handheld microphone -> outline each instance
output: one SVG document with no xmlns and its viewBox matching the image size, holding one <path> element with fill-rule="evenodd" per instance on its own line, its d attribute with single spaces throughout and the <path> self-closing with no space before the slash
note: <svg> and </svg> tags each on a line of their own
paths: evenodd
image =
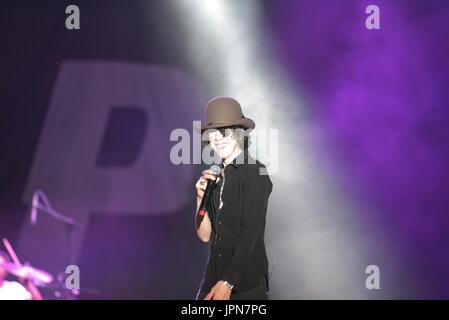
<svg viewBox="0 0 449 320">
<path fill-rule="evenodd" d="M 206 213 L 208 204 L 209 204 L 213 188 L 215 187 L 216 181 L 217 180 L 208 180 L 206 188 L 200 205 L 197 214 L 200 216 L 204 216 Z M 217 178 L 220 174 L 221 170 L 219 166 L 217 165 L 211 165 L 210 169 Z"/>
</svg>

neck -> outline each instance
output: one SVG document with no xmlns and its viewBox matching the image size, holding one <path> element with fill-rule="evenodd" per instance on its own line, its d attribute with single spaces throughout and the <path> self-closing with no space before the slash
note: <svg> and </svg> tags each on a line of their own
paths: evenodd
<svg viewBox="0 0 449 320">
<path fill-rule="evenodd" d="M 230 156 L 223 160 L 223 166 L 225 167 L 235 159 L 242 151 L 240 148 L 236 148 L 232 154 Z"/>
</svg>

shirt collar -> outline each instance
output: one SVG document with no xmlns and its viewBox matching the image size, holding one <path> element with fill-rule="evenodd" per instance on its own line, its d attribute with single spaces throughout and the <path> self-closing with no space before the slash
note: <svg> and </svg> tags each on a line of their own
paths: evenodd
<svg viewBox="0 0 449 320">
<path fill-rule="evenodd" d="M 238 156 L 234 158 L 232 162 L 227 165 L 232 165 L 233 167 L 238 168 L 239 166 L 248 162 L 248 154 L 247 150 L 243 150 Z"/>
</svg>

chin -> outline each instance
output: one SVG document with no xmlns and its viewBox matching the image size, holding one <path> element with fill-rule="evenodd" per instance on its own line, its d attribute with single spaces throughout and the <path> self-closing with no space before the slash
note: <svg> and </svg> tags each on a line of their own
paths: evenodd
<svg viewBox="0 0 449 320">
<path fill-rule="evenodd" d="M 228 145 L 227 147 L 221 150 L 219 149 L 215 149 L 215 151 L 217 154 L 221 159 L 225 159 L 229 157 L 233 152 L 232 148 L 228 148 L 230 147 Z"/>
</svg>

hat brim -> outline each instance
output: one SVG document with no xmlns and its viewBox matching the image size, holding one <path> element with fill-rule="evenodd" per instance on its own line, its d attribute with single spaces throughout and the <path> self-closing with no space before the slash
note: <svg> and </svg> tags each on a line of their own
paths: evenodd
<svg viewBox="0 0 449 320">
<path fill-rule="evenodd" d="M 202 134 L 205 130 L 212 129 L 221 128 L 225 127 L 238 126 L 242 127 L 246 129 L 253 129 L 255 128 L 255 124 L 253 120 L 249 118 L 242 118 L 235 121 L 229 122 L 219 123 L 207 125 L 201 125 L 201 129 L 200 130 Z M 198 127 L 197 130 L 198 132 Z"/>
</svg>

